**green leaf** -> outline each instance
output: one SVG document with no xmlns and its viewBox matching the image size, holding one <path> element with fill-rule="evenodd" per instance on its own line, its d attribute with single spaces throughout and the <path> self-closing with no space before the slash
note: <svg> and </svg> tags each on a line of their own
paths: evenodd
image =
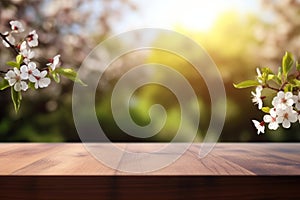
<svg viewBox="0 0 300 200">
<path fill-rule="evenodd" d="M 18 68 L 21 66 L 19 64 L 13 61 L 10 61 L 6 62 L 6 64 L 7 65 L 14 68 L 14 67 Z"/>
<path fill-rule="evenodd" d="M 15 108 L 16 114 L 18 112 L 21 104 L 22 96 L 21 92 L 20 91 L 18 92 L 14 90 L 14 87 L 11 87 L 11 96 L 14 106 L 14 110 Z"/>
<path fill-rule="evenodd" d="M 66 68 L 58 67 L 60 68 L 56 68 L 54 72 L 55 72 L 63 76 L 64 76 L 69 79 L 75 82 L 79 83 L 84 86 L 87 86 L 83 81 L 78 78 L 77 73 L 77 72 L 70 68 Z"/>
<path fill-rule="evenodd" d="M 281 79 L 279 78 L 277 78 L 279 77 L 273 74 L 269 74 L 267 80 L 268 81 L 274 81 L 276 84 L 281 85 Z"/>
<path fill-rule="evenodd" d="M 291 84 L 286 84 L 284 88 L 284 92 L 292 92 L 293 90 L 293 85 Z"/>
<path fill-rule="evenodd" d="M 274 74 L 268 74 L 267 79 L 267 81 L 272 80 L 276 77 Z"/>
<path fill-rule="evenodd" d="M 254 80 L 247 80 L 240 83 L 236 84 L 233 84 L 235 88 L 239 88 L 239 89 L 252 87 L 257 86 L 261 85 L 260 84 L 258 81 Z"/>
<path fill-rule="evenodd" d="M 19 55 L 16 56 L 16 61 L 19 65 L 20 66 L 22 64 L 23 60 L 23 56 L 19 54 Z"/>
<path fill-rule="evenodd" d="M 261 69 L 261 70 L 262 73 L 266 73 L 267 75 L 270 74 L 274 74 L 272 70 L 268 67 L 265 67 Z"/>
<path fill-rule="evenodd" d="M 294 61 L 294 58 L 292 54 L 288 52 L 287 51 L 283 57 L 282 62 L 282 67 L 283 73 L 286 77 L 287 75 L 291 69 L 293 65 Z"/>
<path fill-rule="evenodd" d="M 269 113 L 270 112 L 270 108 L 268 107 L 262 107 L 262 109 L 261 110 L 266 113 Z"/>
<path fill-rule="evenodd" d="M 300 89 L 300 80 L 295 79 L 291 82 L 293 82 L 295 87 L 299 87 Z"/>
<path fill-rule="evenodd" d="M 54 71 L 52 71 L 51 74 L 53 78 L 55 81 L 55 82 L 59 83 L 60 82 L 60 78 L 59 74 Z"/>
<path fill-rule="evenodd" d="M 279 67 L 278 70 L 278 75 L 277 75 L 279 79 L 281 79 L 282 73 L 282 67 Z"/>
<path fill-rule="evenodd" d="M 3 79 L 0 83 L 0 90 L 3 90 L 11 86 L 9 84 L 8 81 L 6 79 Z"/>
</svg>

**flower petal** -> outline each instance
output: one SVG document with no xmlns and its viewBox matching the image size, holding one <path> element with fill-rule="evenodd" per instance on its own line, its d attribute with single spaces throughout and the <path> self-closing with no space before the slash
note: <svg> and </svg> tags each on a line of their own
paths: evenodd
<svg viewBox="0 0 300 200">
<path fill-rule="evenodd" d="M 16 76 L 20 76 L 20 73 L 19 68 L 18 70 L 15 66 L 14 70 L 14 74 L 15 72 Z"/>
<path fill-rule="evenodd" d="M 45 71 L 43 71 L 40 73 L 40 77 L 43 78 L 47 75 L 47 71 L 43 70 Z"/>
<path fill-rule="evenodd" d="M 265 115 L 263 118 L 263 120 L 267 123 L 273 122 L 272 121 L 272 117 L 269 115 Z"/>
<path fill-rule="evenodd" d="M 285 128 L 290 128 L 291 124 L 289 120 L 285 120 L 282 122 L 282 126 Z"/>
<path fill-rule="evenodd" d="M 298 116 L 297 112 L 292 112 L 294 113 L 289 113 L 289 115 L 288 120 L 293 123 L 295 123 L 297 120 L 297 116 L 298 118 L 297 114 Z"/>
<path fill-rule="evenodd" d="M 38 80 L 32 75 L 29 75 L 29 81 L 33 83 L 34 83 Z"/>
<path fill-rule="evenodd" d="M 32 72 L 33 75 L 37 77 L 40 77 L 41 74 L 39 70 L 38 69 L 34 69 Z"/>
<path fill-rule="evenodd" d="M 285 98 L 285 93 L 282 91 L 280 91 L 277 93 L 277 97 L 281 98 Z"/>
<path fill-rule="evenodd" d="M 22 81 L 21 82 L 21 88 L 24 92 L 25 91 L 28 89 L 28 86 L 26 82 Z"/>
<path fill-rule="evenodd" d="M 50 83 L 51 82 L 50 78 L 43 78 L 39 80 L 39 87 L 42 88 L 47 87 Z"/>
<path fill-rule="evenodd" d="M 16 83 L 16 79 L 9 79 L 8 82 L 10 86 L 12 86 Z"/>
<path fill-rule="evenodd" d="M 29 62 L 28 64 L 28 68 L 29 70 L 33 70 L 36 69 L 36 63 L 32 62 Z"/>
<path fill-rule="evenodd" d="M 269 124 L 268 127 L 270 130 L 277 130 L 279 126 L 278 124 L 279 123 L 273 122 Z"/>
<path fill-rule="evenodd" d="M 21 91 L 21 86 L 20 82 L 16 82 L 14 86 L 14 90 L 18 92 Z"/>
<path fill-rule="evenodd" d="M 285 95 L 285 99 L 288 99 L 293 97 L 293 94 L 290 92 L 286 92 Z"/>
<path fill-rule="evenodd" d="M 38 89 L 39 85 L 37 80 L 35 83 L 35 89 Z"/>
<path fill-rule="evenodd" d="M 15 75 L 14 71 L 10 70 L 6 73 L 6 75 L 5 79 L 10 79 L 15 78 L 16 74 Z"/>
</svg>

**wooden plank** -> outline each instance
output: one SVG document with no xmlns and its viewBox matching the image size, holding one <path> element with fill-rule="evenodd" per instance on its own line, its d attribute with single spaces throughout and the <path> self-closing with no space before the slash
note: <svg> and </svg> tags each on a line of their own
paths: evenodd
<svg viewBox="0 0 300 200">
<path fill-rule="evenodd" d="M 114 170 L 104 165 L 91 156 L 84 148 L 82 144 L 63 144 L 63 148 L 58 152 L 47 155 L 47 154 L 43 157 L 28 165 L 13 172 L 12 174 L 19 175 L 109 175 L 114 174 Z"/>
<path fill-rule="evenodd" d="M 20 144 L 14 143 L 0 143 L 1 144 L 0 147 L 0 153 L 9 151 L 17 148 L 20 147 Z"/>
<path fill-rule="evenodd" d="M 0 164 L 1 162 L 0 171 L 0 175 L 5 175 L 13 173 L 13 172 L 30 164 L 39 160 L 48 155 L 51 155 L 52 153 L 56 153 L 64 149 L 64 145 L 62 144 L 53 144 L 55 143 L 49 144 L 29 143 L 27 144 L 11 144 L 11 146 L 6 147 L 11 150 L 0 153 Z"/>
<path fill-rule="evenodd" d="M 47 144 L 43 143 L 12 143 L 8 144 L 0 144 L 0 175 L 7 175 L 11 174 L 18 175 L 256 175 L 300 175 L 300 144 L 277 143 L 273 144 L 259 143 L 219 143 L 215 147 L 205 158 L 200 159 L 198 156 L 200 144 L 194 144 L 180 157 L 170 165 L 158 170 L 147 173 L 137 174 L 128 173 L 111 169 L 96 159 L 91 155 L 81 143 L 51 143 Z M 138 171 L 145 169 L 147 162 L 147 158 L 133 157 L 129 157 L 128 154 L 122 152 L 136 152 L 141 153 L 152 152 L 156 152 L 162 160 L 166 158 L 170 155 L 177 156 L 177 151 L 159 152 L 167 143 L 123 143 L 113 144 L 121 149 L 121 153 L 110 153 L 109 148 L 112 144 L 96 143 L 91 143 L 88 148 L 93 151 L 96 150 L 101 153 L 104 153 L 113 158 L 114 164 L 123 169 L 133 164 Z"/>
<path fill-rule="evenodd" d="M 0 174 L 6 176 L 0 176 L 0 199 L 52 199 L 56 200 L 65 199 L 155 199 L 159 198 L 168 199 L 234 199 L 300 199 L 299 186 L 299 176 L 281 176 L 280 178 L 272 176 L 251 176 L 256 174 L 263 175 L 280 174 L 291 175 L 300 174 L 299 144 L 255 144 L 219 143 L 203 160 L 198 157 L 200 144 L 193 144 L 180 158 L 170 165 L 157 171 L 144 174 L 132 174 L 117 171 L 106 166 L 94 158 L 81 143 L 41 144 L 37 143 L 21 144 L 0 144 Z M 122 168 L 132 162 L 142 169 L 144 163 L 140 160 L 134 158 L 128 159 L 125 154 L 116 154 L 108 152 L 110 144 L 90 144 L 89 149 L 110 154 L 108 156 L 116 156 L 115 162 Z M 150 152 L 157 151 L 165 146 L 165 143 L 123 143 L 114 145 L 127 152 Z M 169 154 L 176 155 L 176 151 L 170 151 Z M 248 175 L 246 176 L 223 176 L 225 175 Z M 162 158 L 169 155 L 162 152 Z"/>
<path fill-rule="evenodd" d="M 199 147 L 193 144 L 185 153 L 174 162 L 170 165 L 166 167 L 159 170 L 147 173 L 143 173 L 139 175 L 248 175 L 255 174 L 232 162 L 228 161 L 221 157 L 210 154 L 201 160 L 198 156 Z M 166 144 L 160 144 L 142 143 L 140 144 L 133 144 L 127 145 L 126 151 L 135 152 L 152 152 L 161 148 Z M 145 160 L 131 160 L 123 158 L 120 167 L 124 167 L 127 164 L 135 163 L 133 164 L 142 167 L 140 168 L 146 167 L 142 164 L 146 164 Z M 117 175 L 128 175 L 131 173 L 118 172 Z M 164 156 L 170 156 L 167 154 L 162 154 L 162 160 Z M 176 146 L 181 144 L 172 144 Z"/>
<path fill-rule="evenodd" d="M 300 152 L 299 145 L 291 144 L 261 144 L 225 144 L 219 145 L 214 151 L 214 155 L 218 155 L 223 158 L 237 164 L 242 167 L 249 170 L 258 175 L 300 175 Z"/>
</svg>

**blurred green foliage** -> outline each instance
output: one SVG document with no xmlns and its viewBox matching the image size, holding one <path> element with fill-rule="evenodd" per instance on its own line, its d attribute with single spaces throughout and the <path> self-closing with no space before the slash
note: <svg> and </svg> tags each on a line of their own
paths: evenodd
<svg viewBox="0 0 300 200">
<path fill-rule="evenodd" d="M 248 89 L 241 91 L 234 88 L 232 83 L 251 78 L 256 76 L 255 67 L 260 66 L 259 57 L 257 53 L 260 43 L 255 39 L 254 32 L 257 25 L 265 23 L 254 15 L 246 15 L 242 16 L 235 12 L 228 12 L 221 15 L 211 29 L 207 32 L 192 32 L 179 26 L 176 30 L 190 37 L 204 47 L 217 65 L 223 77 L 224 82 L 227 94 L 227 105 L 226 122 L 221 136 L 219 141 L 230 142 L 267 141 L 299 141 L 300 137 L 298 133 L 300 127 L 297 123 L 289 130 L 280 129 L 276 131 L 269 131 L 265 134 L 260 136 L 256 135 L 255 129 L 252 124 L 251 119 L 258 118 L 262 118 L 262 113 L 252 104 L 250 90 Z M 136 105 L 131 111 L 132 116 L 136 123 L 140 125 L 145 125 L 149 122 L 148 113 L 150 106 L 157 103 L 163 105 L 167 109 L 168 117 L 165 127 L 155 137 L 146 139 L 149 141 L 170 141 L 175 136 L 180 120 L 180 108 L 173 94 L 165 88 L 152 85 L 141 88 L 134 97 Z M 196 141 L 202 141 L 205 135 L 210 119 L 210 100 L 206 85 L 202 78 L 196 71 L 191 64 L 182 58 L 167 52 L 152 50 L 146 62 L 151 63 L 159 63 L 171 67 L 175 69 L 187 78 L 198 95 L 198 102 L 193 102 L 199 104 L 201 113 L 201 119 L 198 134 Z M 113 119 L 109 109 L 110 95 L 104 97 L 97 110 L 100 114 L 98 119 L 107 119 L 106 116 L 110 116 L 108 121 L 101 120 L 101 126 L 105 127 L 108 133 L 121 133 L 122 131 L 116 129 L 112 129 Z M 173 40 L 167 36 L 161 35 L 153 42 L 164 43 L 172 42 L 177 44 L 179 48 L 189 50 L 183 42 Z M 123 133 L 122 139 L 119 134 L 115 134 L 112 138 L 116 141 L 131 140 L 136 140 Z M 159 79 L 160 75 L 153 73 L 153 79 Z M 185 129 L 188 130 L 189 125 L 185 124 Z"/>
</svg>

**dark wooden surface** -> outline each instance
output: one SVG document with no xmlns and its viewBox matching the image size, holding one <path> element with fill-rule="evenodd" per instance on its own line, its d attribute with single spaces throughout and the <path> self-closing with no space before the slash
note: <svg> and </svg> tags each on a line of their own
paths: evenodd
<svg viewBox="0 0 300 200">
<path fill-rule="evenodd" d="M 53 144 L 37 143 L 22 144 L 18 143 L 11 143 L 7 144 L 1 143 L 0 148 L 0 199 L 134 199 L 198 199 L 202 198 L 227 199 L 300 199 L 299 179 L 300 169 L 300 145 L 295 143 L 273 143 L 269 144 L 263 143 L 219 143 L 208 156 L 202 159 L 198 159 L 199 145 L 195 143 L 173 164 L 160 170 L 144 174 L 130 174 L 111 169 L 95 159 L 86 151 L 82 144 L 62 143 Z M 162 143 L 124 143 L 118 145 L 134 152 L 141 152 L 162 146 Z M 123 162 L 121 157 L 120 164 Z"/>
<path fill-rule="evenodd" d="M 6 177 L 0 177 L 0 200 L 13 199 L 21 200 L 25 199 L 34 200 L 66 200 L 70 199 L 87 200 L 98 199 L 102 200 L 111 199 L 139 199 L 143 200 L 166 199 L 231 199 L 288 199 L 300 199 L 299 188 L 299 178 L 292 176 L 288 177 L 284 176 L 279 177 L 267 176 L 175 176 L 10 176 Z"/>
</svg>

